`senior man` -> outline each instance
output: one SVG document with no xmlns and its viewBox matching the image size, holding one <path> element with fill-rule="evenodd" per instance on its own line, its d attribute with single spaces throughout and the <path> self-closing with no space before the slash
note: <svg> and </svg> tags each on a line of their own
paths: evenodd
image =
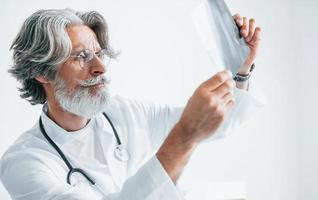
<svg viewBox="0 0 318 200">
<path fill-rule="evenodd" d="M 235 83 L 231 74 L 227 71 L 219 72 L 198 86 L 184 108 L 175 108 L 164 105 L 158 105 L 110 95 L 108 89 L 110 83 L 107 68 L 108 63 L 117 54 L 109 47 L 106 22 L 99 12 L 78 12 L 67 9 L 39 10 L 31 15 L 24 23 L 12 45 L 14 64 L 9 71 L 21 84 L 21 97 L 28 100 L 31 104 L 43 104 L 43 111 L 40 118 L 32 128 L 21 135 L 2 157 L 0 173 L 1 180 L 13 199 L 22 200 L 76 199 L 137 200 L 182 199 L 184 195 L 176 188 L 176 183 L 195 148 L 204 140 L 210 137 L 214 138 L 223 134 L 242 120 L 247 115 L 247 111 L 258 106 L 258 102 L 246 91 L 248 82 Z M 240 27 L 242 35 L 250 47 L 250 54 L 238 72 L 242 75 L 248 75 L 257 53 L 261 29 L 255 26 L 255 21 L 235 15 L 236 21 Z"/>
</svg>

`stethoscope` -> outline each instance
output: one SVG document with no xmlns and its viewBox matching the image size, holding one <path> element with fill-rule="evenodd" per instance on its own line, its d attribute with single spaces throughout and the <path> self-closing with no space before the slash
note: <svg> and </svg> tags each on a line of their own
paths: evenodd
<svg viewBox="0 0 318 200">
<path fill-rule="evenodd" d="M 96 185 L 95 181 L 83 170 L 79 168 L 74 168 L 68 160 L 62 151 L 50 137 L 49 137 L 44 128 L 41 117 L 40 116 L 39 122 L 40 130 L 43 135 L 54 149 L 56 150 L 67 166 L 69 170 L 66 180 L 69 185 L 71 185 L 71 177 L 73 173 L 79 173 L 85 177 L 92 185 Z M 116 130 L 112 122 L 108 116 L 104 112 L 103 114 L 111 126 L 115 137 L 117 142 L 117 145 L 114 151 L 114 155 L 118 160 L 122 162 L 126 162 L 128 161 L 130 157 L 129 153 L 126 149 L 122 147 L 122 143 Z"/>
</svg>

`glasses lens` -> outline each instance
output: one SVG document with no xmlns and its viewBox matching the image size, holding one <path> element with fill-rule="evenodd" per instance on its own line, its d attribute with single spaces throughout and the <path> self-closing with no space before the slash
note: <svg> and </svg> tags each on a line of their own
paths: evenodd
<svg viewBox="0 0 318 200">
<path fill-rule="evenodd" d="M 94 58 L 94 51 L 88 49 L 83 51 L 82 51 L 79 56 L 79 58 L 80 66 L 84 68 L 85 67 L 89 66 L 92 63 L 90 63 Z M 97 53 L 96 52 L 96 56 L 106 65 L 109 65 L 111 58 L 108 54 L 107 50 L 105 49 L 103 49 Z"/>
<path fill-rule="evenodd" d="M 92 50 L 85 50 L 83 51 L 85 56 L 84 59 L 86 63 L 87 61 L 87 63 L 93 59 L 94 55 L 92 54 L 94 54 Z"/>
<path fill-rule="evenodd" d="M 102 49 L 97 55 L 102 62 L 107 65 L 110 63 L 111 59 L 111 58 L 108 54 L 107 50 L 106 49 Z"/>
</svg>

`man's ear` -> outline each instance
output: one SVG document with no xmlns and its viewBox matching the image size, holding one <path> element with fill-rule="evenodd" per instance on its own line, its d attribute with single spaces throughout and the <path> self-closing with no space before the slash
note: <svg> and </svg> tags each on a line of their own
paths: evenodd
<svg viewBox="0 0 318 200">
<path fill-rule="evenodd" d="M 35 78 L 36 80 L 43 84 L 49 83 L 49 80 L 43 76 L 39 76 Z"/>
</svg>

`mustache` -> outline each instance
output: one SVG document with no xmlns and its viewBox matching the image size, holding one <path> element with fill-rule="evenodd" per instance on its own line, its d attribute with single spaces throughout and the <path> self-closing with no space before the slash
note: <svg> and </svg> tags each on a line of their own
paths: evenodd
<svg viewBox="0 0 318 200">
<path fill-rule="evenodd" d="M 89 78 L 91 79 L 81 80 L 77 80 L 77 82 L 80 86 L 84 87 L 88 87 L 98 84 L 109 84 L 111 82 L 110 77 L 106 76 L 96 76 L 98 77 Z"/>
</svg>

